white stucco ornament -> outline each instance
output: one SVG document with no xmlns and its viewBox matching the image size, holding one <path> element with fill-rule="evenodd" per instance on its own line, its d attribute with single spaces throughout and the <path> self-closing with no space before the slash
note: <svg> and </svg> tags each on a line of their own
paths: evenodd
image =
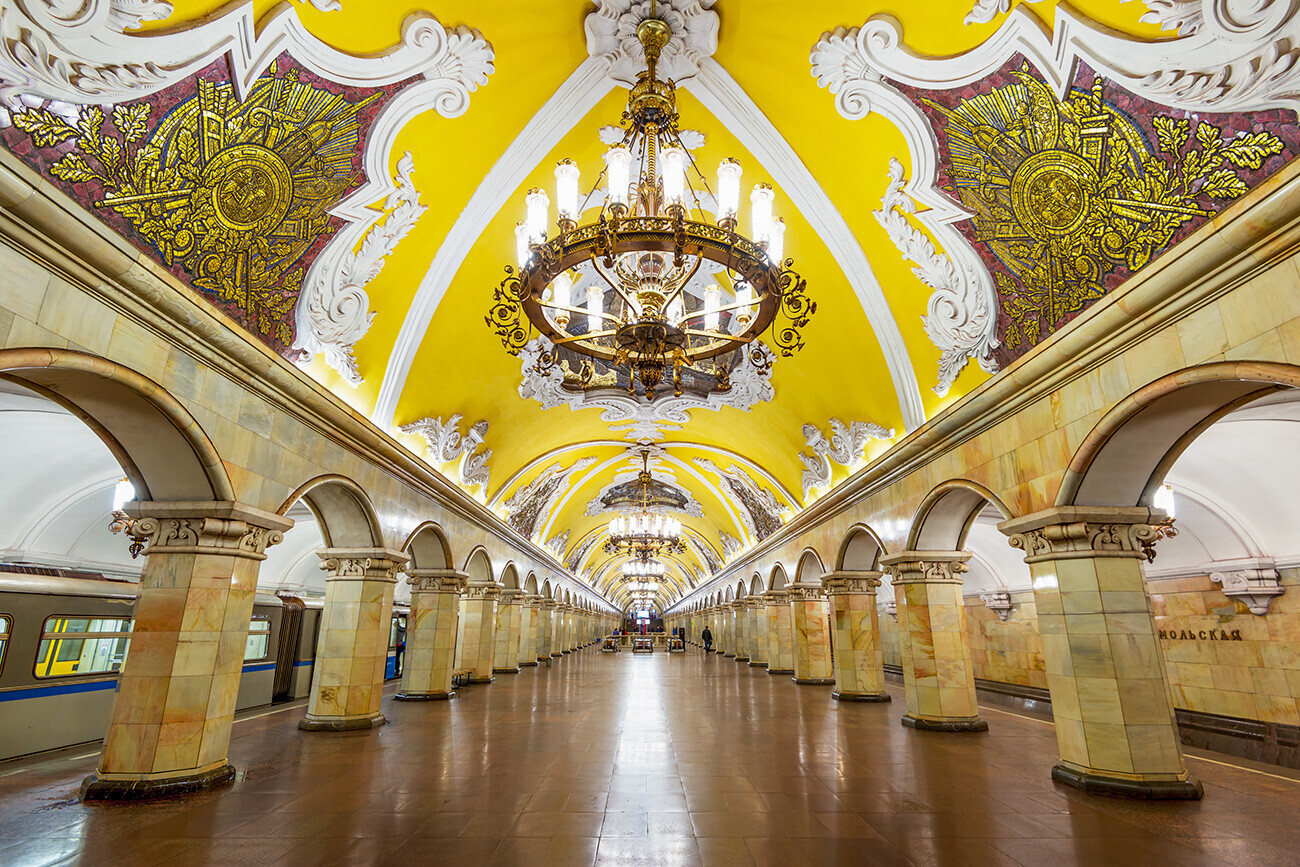
<svg viewBox="0 0 1300 867">
<path fill-rule="evenodd" d="M 487 464 L 492 455 L 491 449 L 479 451 L 490 425 L 486 420 L 481 420 L 470 427 L 463 436 L 460 432 L 461 414 L 454 414 L 445 422 L 439 417 L 435 419 L 423 418 L 399 428 L 402 433 L 419 435 L 426 441 L 428 460 L 438 464 L 457 463 L 460 484 L 467 488 L 481 486 L 486 490 L 490 477 L 490 469 Z"/>
<path fill-rule="evenodd" d="M 829 438 L 815 425 L 809 423 L 802 426 L 802 433 L 813 454 L 799 453 L 798 457 L 805 467 L 802 477 L 804 501 L 808 500 L 813 491 L 830 486 L 832 474 L 832 462 L 845 466 L 851 466 L 863 457 L 867 445 L 871 439 L 893 439 L 895 431 L 874 423 L 855 421 L 846 424 L 837 418 L 830 418 L 829 423 L 831 433 Z"/>
<path fill-rule="evenodd" d="M 1267 615 L 1272 599 L 1286 592 L 1276 568 L 1252 568 L 1224 572 L 1216 571 L 1209 573 L 1212 582 L 1220 585 L 1225 596 L 1241 601 L 1255 615 L 1262 616 Z"/>
<path fill-rule="evenodd" d="M 672 38 L 664 48 L 658 63 L 659 77 L 681 82 L 692 78 L 698 71 L 701 60 L 712 56 L 717 48 L 719 17 L 711 8 L 716 0 L 656 0 L 652 7 L 652 0 L 596 0 L 596 9 L 585 18 L 588 54 L 606 62 L 609 77 L 619 84 L 629 87 L 636 83 L 638 73 L 645 69 L 644 53 L 636 34 L 638 25 L 647 18 L 657 17 L 667 23 L 672 32 Z"/>
</svg>

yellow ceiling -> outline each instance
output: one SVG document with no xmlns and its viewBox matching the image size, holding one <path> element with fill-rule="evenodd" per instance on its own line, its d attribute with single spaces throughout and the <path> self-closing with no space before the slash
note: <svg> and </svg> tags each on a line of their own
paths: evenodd
<svg viewBox="0 0 1300 867">
<path fill-rule="evenodd" d="M 365 383 L 354 389 L 318 360 L 310 372 L 361 412 L 373 412 L 389 358 L 413 297 L 440 244 L 485 175 L 532 116 L 587 56 L 582 22 L 595 5 L 577 0 L 483 2 L 440 0 L 421 6 L 394 0 L 343 0 L 343 11 L 325 13 L 304 2 L 292 7 L 311 33 L 342 51 L 380 53 L 398 41 L 404 19 L 426 10 L 447 26 L 467 25 L 481 32 L 495 50 L 495 71 L 458 119 L 427 112 L 407 124 L 389 157 L 391 170 L 406 150 L 413 154 L 415 186 L 428 210 L 367 288 L 376 320 L 355 351 Z M 931 291 L 916 278 L 873 217 L 885 189 L 890 157 L 909 165 L 902 134 L 878 114 L 851 123 L 837 114 L 832 97 L 810 76 L 809 51 L 821 34 L 839 25 L 856 26 L 878 13 L 897 18 L 908 47 L 921 54 L 948 55 L 974 48 L 992 33 L 1003 16 L 984 26 L 961 24 L 974 0 L 779 2 L 775 0 L 718 0 L 719 44 L 715 57 L 774 125 L 844 217 L 871 263 L 912 359 L 927 418 L 988 377 L 971 363 L 942 400 L 933 393 L 939 351 L 927 338 L 920 323 Z M 514 257 L 513 226 L 523 215 L 523 193 L 532 186 L 553 189 L 553 165 L 564 156 L 577 161 L 589 186 L 599 169 L 599 127 L 618 122 L 627 92 L 616 87 L 548 153 L 536 155 L 536 167 L 482 232 L 458 270 L 421 343 L 395 413 L 396 424 L 460 413 L 466 422 L 489 420 L 492 479 L 484 498 L 496 507 L 557 461 L 566 467 L 587 454 L 608 465 L 597 473 L 579 472 L 540 543 L 568 529 L 570 551 L 611 517 L 584 515 L 588 502 L 630 466 L 619 457 L 629 442 L 601 421 L 599 410 L 541 409 L 539 402 L 519 397 L 520 361 L 507 355 L 483 321 L 491 292 Z M 898 400 L 883 355 L 855 293 L 825 244 L 778 186 L 776 212 L 787 221 L 786 245 L 819 308 L 805 332 L 806 348 L 774 367 L 775 399 L 748 412 L 695 410 L 684 429 L 665 433 L 674 459 L 709 458 L 722 467 L 747 460 L 771 475 L 778 500 L 801 497 L 802 424 L 827 425 L 828 418 L 873 422 L 905 433 Z M 683 88 L 678 90 L 681 126 L 704 132 L 707 141 L 694 156 L 708 170 L 729 155 L 743 162 L 746 184 L 773 179 L 727 128 Z M 719 533 L 744 536 L 718 492 L 679 466 L 670 466 L 682 488 L 704 507 L 704 518 L 683 517 L 684 524 L 720 550 Z M 1147 39 L 1170 35 L 1140 21 L 1146 7 L 1126 0 L 1076 0 L 1075 11 L 1110 29 Z M 145 28 L 184 26 L 227 5 L 223 0 L 175 0 L 173 17 Z M 585 574 L 617 574 L 617 565 L 596 546 L 581 566 Z M 1045 0 L 1026 7 L 1050 28 L 1058 2 Z M 275 0 L 252 0 L 260 16 L 281 5 Z M 693 553 L 680 558 L 687 569 L 708 571 Z M 878 457 L 891 443 L 873 441 L 867 457 Z M 850 469 L 835 466 L 835 484 L 847 477 Z M 410 448 L 421 450 L 420 439 L 402 436 Z"/>
</svg>

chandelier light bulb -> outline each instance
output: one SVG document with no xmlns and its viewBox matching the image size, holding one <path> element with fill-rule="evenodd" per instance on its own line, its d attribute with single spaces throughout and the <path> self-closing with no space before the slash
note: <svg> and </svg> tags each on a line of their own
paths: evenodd
<svg viewBox="0 0 1300 867">
<path fill-rule="evenodd" d="M 720 305 L 721 291 L 717 285 L 711 284 L 703 291 L 703 303 L 706 311 L 704 319 L 705 330 L 714 331 L 718 330 L 720 314 L 717 309 Z"/>
<path fill-rule="evenodd" d="M 685 314 L 684 303 L 680 295 L 677 295 L 667 307 L 666 317 L 671 324 L 679 326 Z"/>
<path fill-rule="evenodd" d="M 771 220 L 767 238 L 768 242 L 768 257 L 771 262 L 778 264 L 783 260 L 784 244 L 783 240 L 786 227 L 783 219 L 778 217 Z"/>
<path fill-rule="evenodd" d="M 571 305 L 571 300 L 572 280 L 567 273 L 561 273 L 555 277 L 551 285 L 553 292 L 553 303 L 560 307 L 567 307 Z"/>
<path fill-rule="evenodd" d="M 736 219 L 738 215 L 740 192 L 740 182 L 742 174 L 742 167 L 737 161 L 731 158 L 727 158 L 720 163 L 718 170 L 718 193 L 717 197 L 718 207 L 717 219 Z"/>
<path fill-rule="evenodd" d="M 632 155 L 628 149 L 620 145 L 612 147 L 605 153 L 604 158 L 606 162 L 610 204 L 617 204 L 626 205 L 628 201 Z"/>
<path fill-rule="evenodd" d="M 531 260 L 530 241 L 528 227 L 525 221 L 519 221 L 515 227 L 516 248 L 518 264 L 522 268 L 527 266 Z"/>
<path fill-rule="evenodd" d="M 683 205 L 685 201 L 685 181 L 686 153 L 683 148 L 674 146 L 664 149 L 662 153 L 663 191 L 666 202 L 670 205 Z"/>
<path fill-rule="evenodd" d="M 571 160 L 565 159 L 558 162 L 555 169 L 556 187 L 556 203 L 558 215 L 562 219 L 567 219 L 576 221 L 579 215 L 579 197 L 580 171 L 578 166 Z"/>
<path fill-rule="evenodd" d="M 770 185 L 763 183 L 755 185 L 750 197 L 751 207 L 751 230 L 755 241 L 761 242 L 767 241 L 772 222 L 772 209 L 774 197 L 774 193 Z"/>
<path fill-rule="evenodd" d="M 535 243 L 540 243 L 545 240 L 549 209 L 549 198 L 545 192 L 537 187 L 528 192 L 526 199 L 526 220 L 529 237 Z"/>
<path fill-rule="evenodd" d="M 588 312 L 588 332 L 593 332 L 599 330 L 600 326 L 600 313 L 602 312 L 603 294 L 600 288 L 593 285 L 587 289 L 586 305 Z"/>
<path fill-rule="evenodd" d="M 746 282 L 740 282 L 735 287 L 735 300 L 738 305 L 746 305 L 737 312 L 742 315 L 749 315 L 752 311 L 749 310 L 749 306 L 753 304 L 754 299 L 752 286 Z"/>
</svg>

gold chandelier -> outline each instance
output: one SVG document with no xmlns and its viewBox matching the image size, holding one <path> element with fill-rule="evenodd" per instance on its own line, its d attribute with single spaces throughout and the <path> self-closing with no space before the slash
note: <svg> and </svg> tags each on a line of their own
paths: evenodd
<svg viewBox="0 0 1300 867">
<path fill-rule="evenodd" d="M 579 223 L 601 184 L 580 200 L 578 166 L 566 159 L 555 168 L 558 235 L 548 239 L 550 198 L 538 188 L 526 196 L 527 218 L 516 229 L 519 269 L 508 266 L 486 319 L 510 354 L 516 355 L 540 332 L 552 345 L 537 358 L 537 372 L 547 374 L 559 361 L 562 348 L 626 372 L 626 388 L 635 395 L 638 380 L 648 401 L 668 376 L 676 396 L 682 394 L 682 369 L 715 377 L 720 390 L 729 388 L 727 367 L 715 363 L 708 371 L 701 364 L 748 346 L 752 362 L 761 369 L 769 365 L 767 354 L 750 345 L 782 315 L 784 322 L 772 330 L 772 340 L 785 357 L 802 347 L 800 332 L 817 306 L 804 295 L 805 282 L 783 258 L 784 222 L 772 216 L 773 189 L 760 183 L 751 194 L 751 238 L 737 232 L 742 167 L 732 158 L 718 167 L 715 196 L 680 138 L 674 82 L 655 78 L 656 63 L 672 32 L 662 20 L 649 18 L 636 30 L 648 63 L 629 95 L 624 138 L 604 154 L 607 192 L 596 220 Z M 696 277 L 701 270 L 724 279 L 700 289 Z M 590 382 L 593 366 L 583 363 L 582 382 Z M 710 221 L 700 197 L 714 210 Z"/>
<path fill-rule="evenodd" d="M 680 539 L 681 522 L 677 519 L 652 510 L 651 484 L 652 476 L 648 469 L 649 449 L 642 449 L 643 468 L 638 474 L 638 503 L 640 511 L 631 515 L 620 515 L 611 521 L 608 528 L 609 537 L 603 548 L 606 553 L 622 553 L 632 558 L 632 562 L 647 564 L 663 553 L 672 552 L 683 553 L 687 550 Z M 625 575 L 628 570 L 625 563 Z"/>
</svg>

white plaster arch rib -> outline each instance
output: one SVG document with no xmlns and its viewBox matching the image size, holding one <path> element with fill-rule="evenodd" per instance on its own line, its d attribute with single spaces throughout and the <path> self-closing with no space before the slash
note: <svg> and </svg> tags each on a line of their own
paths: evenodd
<svg viewBox="0 0 1300 867">
<path fill-rule="evenodd" d="M 863 250 L 842 214 L 781 134 L 721 64 L 711 58 L 702 59 L 698 74 L 683 85 L 753 153 L 786 193 L 834 257 L 848 279 L 874 331 L 888 366 L 906 430 L 916 430 L 926 421 L 915 370 L 895 318 Z"/>
<path fill-rule="evenodd" d="M 436 252 L 404 319 L 381 382 L 372 420 L 384 431 L 392 429 L 397 406 L 421 343 L 434 315 L 452 280 L 479 236 L 542 157 L 553 149 L 563 136 L 613 88 L 602 59 L 589 58 L 580 65 L 527 123 L 478 185 Z"/>
</svg>

